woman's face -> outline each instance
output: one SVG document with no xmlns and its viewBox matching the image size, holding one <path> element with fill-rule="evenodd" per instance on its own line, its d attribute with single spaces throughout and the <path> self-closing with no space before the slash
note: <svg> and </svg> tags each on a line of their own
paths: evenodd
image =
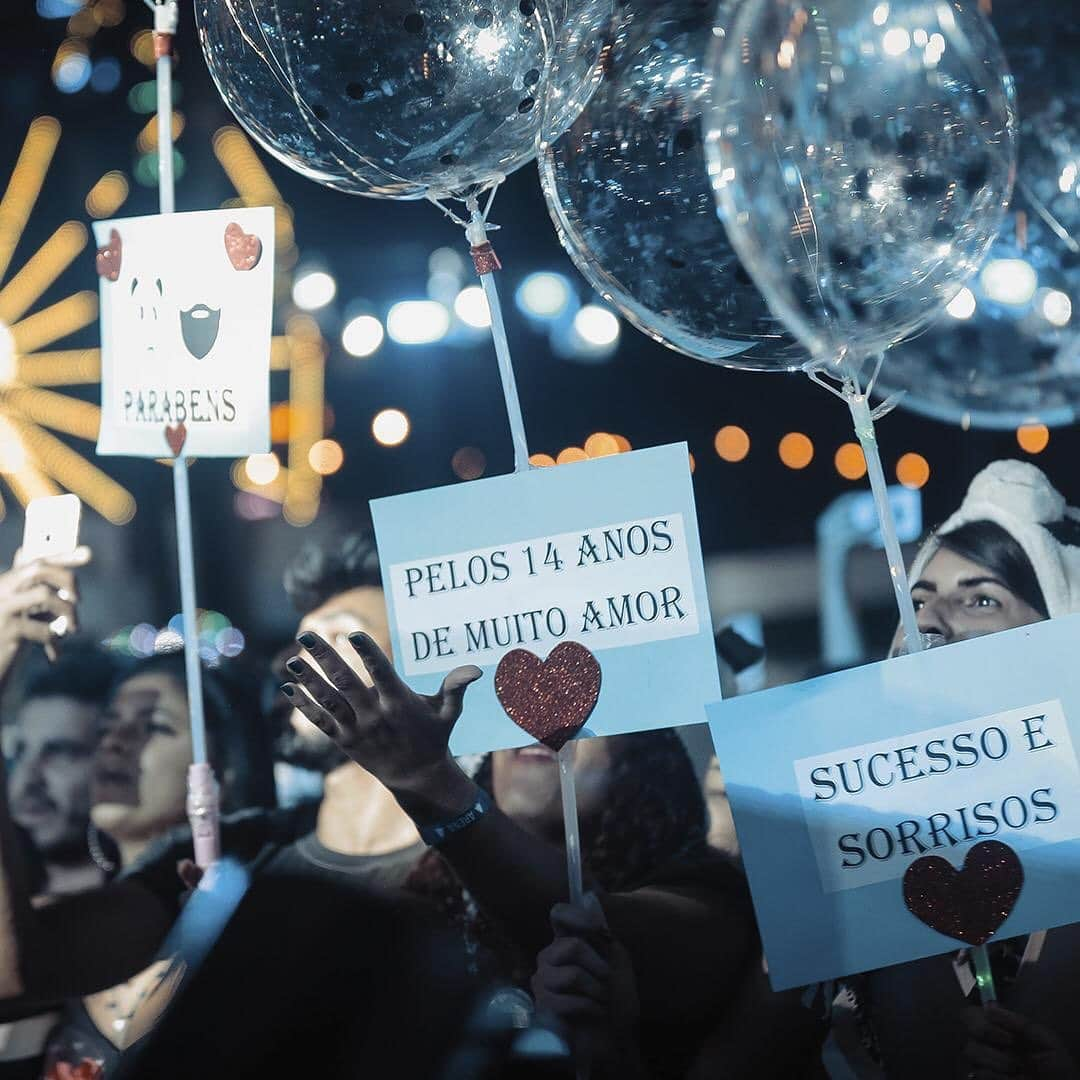
<svg viewBox="0 0 1080 1080">
<path fill-rule="evenodd" d="M 1043 616 L 1008 588 L 1006 584 L 985 567 L 942 546 L 932 557 L 911 590 L 921 633 L 939 634 L 949 643 L 1043 621 Z"/>
<path fill-rule="evenodd" d="M 119 841 L 150 839 L 185 820 L 187 770 L 193 759 L 187 697 L 183 686 L 169 673 L 156 672 L 135 676 L 121 684 L 105 712 L 103 734 L 96 755 L 92 794 L 92 819 L 97 826 Z"/>
<path fill-rule="evenodd" d="M 530 833 L 554 840 L 561 840 L 563 827 L 560 782 L 557 755 L 543 745 L 537 744 L 521 748 L 495 752 L 492 759 L 494 799 L 499 808 Z M 615 738 L 585 738 L 574 743 L 574 772 L 578 811 L 581 819 L 587 820 L 600 812 L 609 791 L 613 745 Z"/>
</svg>

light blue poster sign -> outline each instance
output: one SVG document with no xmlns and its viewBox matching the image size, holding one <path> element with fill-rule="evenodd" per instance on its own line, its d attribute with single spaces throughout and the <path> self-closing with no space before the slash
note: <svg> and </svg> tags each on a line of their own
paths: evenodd
<svg viewBox="0 0 1080 1080">
<path fill-rule="evenodd" d="M 482 667 L 485 677 L 470 688 L 450 746 L 457 755 L 525 745 L 532 740 L 508 718 L 495 693 L 493 676 L 500 659 L 512 649 L 526 649 L 543 661 L 562 642 L 575 641 L 593 652 L 601 668 L 601 688 L 587 730 L 600 736 L 699 722 L 704 706 L 719 697 L 719 683 L 686 445 L 679 444 L 382 499 L 371 502 L 391 623 L 395 666 L 417 692 L 434 693 L 449 670 L 468 663 Z"/>
<path fill-rule="evenodd" d="M 997 940 L 1080 920 L 1080 774 L 1075 751 L 1080 742 L 1079 614 L 718 703 L 709 708 L 710 726 L 732 808 L 774 988 L 789 988 L 950 951 L 965 945 L 914 914 L 905 901 L 904 878 L 912 885 L 912 902 L 931 922 L 970 926 L 991 919 Z M 997 867 L 977 870 L 978 850 L 964 871 L 965 860 L 978 844 L 1007 844 L 1019 857 L 1023 885 L 1004 922 L 987 910 L 986 897 L 1011 894 Z M 928 905 L 924 885 L 932 879 L 937 893 Z M 948 861 L 950 869 L 928 865 L 936 856 Z M 1015 874 L 1003 861 L 1001 874 Z"/>
</svg>

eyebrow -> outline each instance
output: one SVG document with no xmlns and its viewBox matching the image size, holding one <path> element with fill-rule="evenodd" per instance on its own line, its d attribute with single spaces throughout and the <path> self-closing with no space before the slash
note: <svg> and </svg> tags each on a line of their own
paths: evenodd
<svg viewBox="0 0 1080 1080">
<path fill-rule="evenodd" d="M 980 576 L 958 580 L 958 585 L 963 588 L 970 588 L 990 584 L 995 585 L 1009 591 L 1007 586 L 1001 580 L 991 576 Z M 933 593 L 938 593 L 938 588 L 934 583 L 924 580 L 919 580 L 911 586 L 912 591 L 921 589 Z"/>
</svg>

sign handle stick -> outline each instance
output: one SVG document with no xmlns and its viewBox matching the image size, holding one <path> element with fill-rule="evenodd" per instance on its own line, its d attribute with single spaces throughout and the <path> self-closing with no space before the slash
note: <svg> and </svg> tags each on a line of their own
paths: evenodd
<svg viewBox="0 0 1080 1080">
<path fill-rule="evenodd" d="M 981 1004 L 985 1006 L 996 1001 L 996 994 L 989 956 L 985 945 L 978 945 L 971 950 L 976 974 L 976 984 L 979 992 Z"/>
<path fill-rule="evenodd" d="M 188 461 L 182 446 L 173 463 L 173 486 L 178 555 L 186 678 L 193 751 L 193 762 L 188 773 L 187 811 L 192 830 L 196 864 L 204 869 L 217 860 L 220 854 L 218 785 L 208 761 L 198 636 L 195 573 Z M 154 44 L 156 63 L 159 209 L 162 214 L 175 212 L 172 124 L 172 43 L 178 27 L 179 13 L 177 0 L 157 0 L 151 5 L 154 15 Z"/>
<path fill-rule="evenodd" d="M 529 469 L 529 454 L 524 423 L 513 368 L 509 344 L 502 315 L 501 305 L 494 272 L 503 268 L 488 238 L 488 232 L 499 227 L 488 225 L 487 220 L 498 186 L 492 188 L 482 212 L 476 195 L 471 195 L 464 200 L 470 218 L 466 221 L 433 196 L 427 197 L 444 215 L 464 229 L 476 272 L 479 277 L 490 315 L 492 335 L 514 451 L 515 473 L 526 473 Z"/>
<path fill-rule="evenodd" d="M 898 538 L 877 442 L 873 416 L 869 407 L 868 395 L 860 391 L 857 384 L 846 389 L 845 397 L 851 412 L 855 432 L 863 451 L 876 508 L 894 590 L 908 652 L 921 651 L 922 645 L 900 543 Z"/>
<path fill-rule="evenodd" d="M 876 437 L 874 418 L 869 406 L 869 394 L 862 391 L 853 377 L 848 381 L 844 395 L 851 412 L 855 431 L 863 450 L 875 503 L 904 634 L 906 653 L 920 652 L 927 645 L 918 627 L 908 579 L 889 498 Z M 977 946 L 972 951 L 981 1003 L 985 1006 L 997 999 L 989 957 L 985 946 Z"/>
<path fill-rule="evenodd" d="M 577 813 L 574 765 L 575 744 L 572 740 L 565 743 L 558 752 L 558 756 L 568 874 L 570 902 L 576 906 L 580 906 L 583 899 L 583 882 L 578 813 Z"/>
<path fill-rule="evenodd" d="M 570 902 L 575 906 L 581 906 L 583 902 L 583 879 L 578 812 L 577 811 L 574 766 L 575 742 L 570 739 L 559 749 L 558 758 L 563 815 Z M 576 1080 L 589 1080 L 589 1068 L 587 1064 L 579 1063 L 576 1069 Z"/>
</svg>

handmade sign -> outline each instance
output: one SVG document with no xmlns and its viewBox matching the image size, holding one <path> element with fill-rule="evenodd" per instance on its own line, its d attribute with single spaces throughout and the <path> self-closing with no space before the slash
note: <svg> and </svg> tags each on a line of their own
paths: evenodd
<svg viewBox="0 0 1080 1080">
<path fill-rule="evenodd" d="M 719 703 L 709 708 L 711 731 L 727 786 L 774 989 L 803 985 L 1080 920 L 1080 774 L 1075 747 L 1080 744 L 1080 670 L 1065 661 L 1080 644 L 1080 617 L 1074 615 Z"/>
<path fill-rule="evenodd" d="M 98 222 L 94 224 L 101 303 L 102 377 L 102 418 L 97 453 L 152 457 L 179 456 L 237 456 L 269 450 L 269 373 L 274 249 L 272 208 L 239 208 Z"/>
<path fill-rule="evenodd" d="M 397 669 L 418 692 L 435 692 L 447 672 L 464 663 L 480 665 L 487 677 L 472 686 L 450 745 L 455 754 L 486 752 L 571 733 L 588 717 L 588 733 L 606 735 L 698 722 L 703 705 L 720 694 L 686 445 L 675 445 L 372 501 Z M 511 653 L 496 680 L 496 667 Z"/>
</svg>

